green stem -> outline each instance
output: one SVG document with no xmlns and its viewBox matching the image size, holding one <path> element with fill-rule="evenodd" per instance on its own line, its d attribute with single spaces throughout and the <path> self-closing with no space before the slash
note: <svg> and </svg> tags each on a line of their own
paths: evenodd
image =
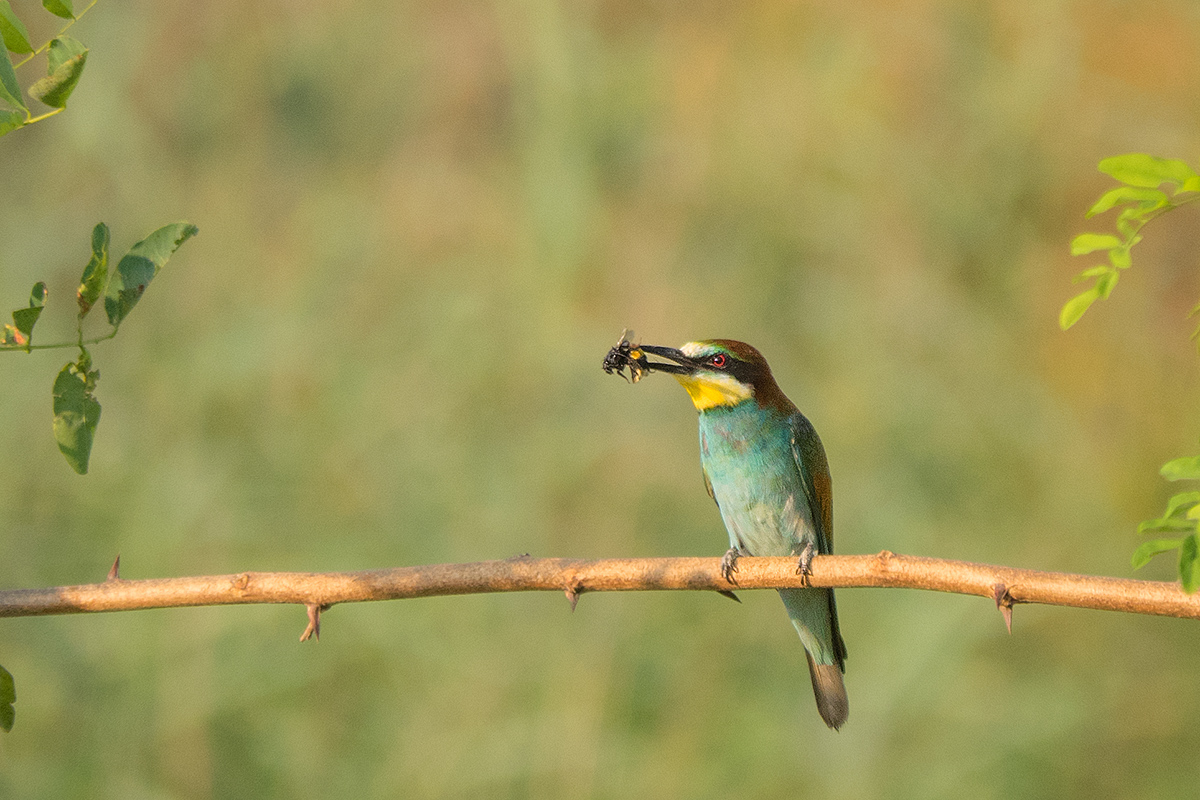
<svg viewBox="0 0 1200 800">
<path fill-rule="evenodd" d="M 1200 200 L 1200 192 L 1189 192 L 1187 196 L 1182 199 L 1178 199 L 1178 195 L 1169 201 L 1169 205 L 1156 209 L 1145 216 L 1142 220 L 1137 229 L 1138 231 L 1147 223 L 1167 212 L 1196 201 Z"/>
<path fill-rule="evenodd" d="M 1129 233 L 1124 238 L 1121 249 L 1129 253 L 1135 244 L 1141 230 L 1150 222 L 1164 214 L 1180 207 L 1200 200 L 1200 192 L 1190 192 L 1182 199 L 1178 199 L 1178 195 L 1168 201 L 1167 205 L 1159 207 L 1134 220 L 1129 221 Z"/>
<path fill-rule="evenodd" d="M 55 38 L 62 35 L 68 30 L 98 2 L 98 0 L 92 0 L 92 2 L 77 14 L 73 19 L 68 21 L 58 33 Z M 41 46 L 21 60 L 13 64 L 14 69 L 18 68 L 34 58 L 34 57 L 47 49 L 52 40 L 49 40 Z"/>
<path fill-rule="evenodd" d="M 28 352 L 34 350 L 57 349 L 80 347 L 105 341 L 114 338 L 118 330 L 114 328 L 110 333 L 104 335 L 85 340 L 80 337 L 77 341 L 48 344 L 8 345 L 0 345 L 0 352 L 7 351 L 17 351 Z"/>
<path fill-rule="evenodd" d="M 30 117 L 25 121 L 25 125 L 29 125 L 55 115 L 63 111 L 65 108 L 60 107 L 35 117 Z"/>
</svg>

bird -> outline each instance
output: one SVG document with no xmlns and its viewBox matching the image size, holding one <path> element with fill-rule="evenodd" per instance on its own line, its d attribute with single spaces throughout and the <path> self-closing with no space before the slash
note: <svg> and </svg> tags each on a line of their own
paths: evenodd
<svg viewBox="0 0 1200 800">
<path fill-rule="evenodd" d="M 626 359 L 645 369 L 671 374 L 686 390 L 699 414 L 700 458 L 706 489 L 717 505 L 729 536 L 729 548 L 722 560 L 722 573 L 730 583 L 735 583 L 739 555 L 797 557 L 799 573 L 809 574 L 813 555 L 832 553 L 832 484 L 826 453 L 815 428 L 779 388 L 763 355 L 751 345 L 728 338 L 689 342 L 677 348 L 641 344 L 628 349 L 632 354 Z M 838 730 L 848 719 L 849 705 L 844 680 L 846 650 L 839 627 L 833 589 L 806 587 L 777 590 L 805 650 L 818 712 L 830 729 Z M 649 362 L 645 353 L 664 358 L 667 362 Z"/>
</svg>

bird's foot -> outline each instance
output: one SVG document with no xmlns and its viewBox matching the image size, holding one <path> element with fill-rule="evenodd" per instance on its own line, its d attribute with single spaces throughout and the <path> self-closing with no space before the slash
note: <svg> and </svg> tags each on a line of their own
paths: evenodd
<svg viewBox="0 0 1200 800">
<path fill-rule="evenodd" d="M 736 579 L 735 574 L 738 570 L 737 561 L 740 554 L 736 548 L 731 547 L 724 555 L 721 560 L 721 574 L 726 581 L 731 584 L 736 584 Z"/>
<path fill-rule="evenodd" d="M 811 564 L 817 550 L 811 541 L 805 543 L 798 556 L 797 574 L 804 576 L 806 578 L 811 575 Z"/>
</svg>

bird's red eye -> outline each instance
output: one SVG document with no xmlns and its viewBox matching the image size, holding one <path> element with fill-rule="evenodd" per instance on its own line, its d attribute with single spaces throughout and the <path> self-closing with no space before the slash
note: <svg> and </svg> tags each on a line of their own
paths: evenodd
<svg viewBox="0 0 1200 800">
<path fill-rule="evenodd" d="M 726 365 L 726 356 L 721 353 L 710 358 L 709 362 L 713 367 L 722 368 Z"/>
</svg>

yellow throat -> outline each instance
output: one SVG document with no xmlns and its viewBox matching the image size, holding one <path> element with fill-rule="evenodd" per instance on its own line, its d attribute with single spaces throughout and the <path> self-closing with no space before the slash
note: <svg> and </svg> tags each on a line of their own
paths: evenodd
<svg viewBox="0 0 1200 800">
<path fill-rule="evenodd" d="M 737 380 L 728 374 L 703 373 L 672 376 L 685 388 L 697 410 L 702 411 L 716 407 L 736 405 L 753 397 L 753 388 Z"/>
</svg>

